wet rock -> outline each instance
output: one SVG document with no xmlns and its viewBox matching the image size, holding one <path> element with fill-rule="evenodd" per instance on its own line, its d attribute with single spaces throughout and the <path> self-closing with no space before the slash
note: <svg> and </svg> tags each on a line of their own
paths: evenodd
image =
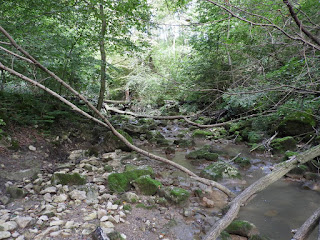
<svg viewBox="0 0 320 240">
<path fill-rule="evenodd" d="M 20 217 L 18 216 L 15 220 L 15 221 L 18 225 L 20 229 L 21 228 L 23 229 L 29 225 L 31 224 L 34 219 L 33 218 L 29 216 L 25 217 Z"/>
<path fill-rule="evenodd" d="M 224 230 L 230 234 L 232 234 L 239 235 L 245 237 L 250 237 L 254 235 L 258 235 L 259 233 L 259 232 L 255 225 L 249 222 L 241 220 L 235 220 Z"/>
<path fill-rule="evenodd" d="M 145 175 L 143 176 L 142 176 L 133 181 L 132 182 L 133 186 L 135 187 L 138 192 L 144 195 L 153 195 L 157 193 L 158 189 L 162 186 L 161 182 L 157 181 L 158 180 L 152 179 L 149 175 Z"/>
<path fill-rule="evenodd" d="M 204 197 L 205 197 L 210 200 L 214 202 L 214 207 L 219 208 L 217 209 L 222 209 L 228 205 L 228 196 L 224 193 L 218 190 L 209 188 L 210 189 L 206 189 L 206 191 L 204 193 Z"/>
<path fill-rule="evenodd" d="M 87 192 L 78 190 L 74 190 L 69 193 L 71 199 L 76 200 L 85 200 L 86 198 L 86 193 Z"/>
<path fill-rule="evenodd" d="M 186 158 L 191 159 L 205 159 L 211 161 L 217 161 L 219 156 L 218 154 L 214 152 L 212 147 L 208 145 L 205 146 L 197 150 L 193 151 L 192 151 L 186 155 Z"/>
<path fill-rule="evenodd" d="M 236 168 L 229 164 L 224 162 L 216 162 L 212 164 L 211 164 L 201 171 L 200 176 L 216 181 L 223 178 L 238 178 L 240 177 L 240 173 L 239 172 Z"/>
<path fill-rule="evenodd" d="M 178 147 L 183 147 L 185 148 L 195 146 L 195 141 L 192 139 L 176 139 L 175 141 L 174 139 L 174 144 L 180 146 Z"/>
<path fill-rule="evenodd" d="M 209 208 L 213 208 L 215 205 L 214 201 L 212 201 L 212 200 L 205 197 L 202 198 L 203 204 L 204 206 Z"/>
<path fill-rule="evenodd" d="M 63 173 L 54 173 L 51 179 L 52 184 L 55 185 L 61 184 L 64 185 L 84 185 L 86 182 L 86 178 L 78 173 L 69 174 Z"/>
</svg>

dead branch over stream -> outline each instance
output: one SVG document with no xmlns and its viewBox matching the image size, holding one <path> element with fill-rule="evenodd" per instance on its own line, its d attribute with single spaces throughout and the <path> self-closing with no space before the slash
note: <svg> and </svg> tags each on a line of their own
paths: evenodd
<svg viewBox="0 0 320 240">
<path fill-rule="evenodd" d="M 291 170 L 296 167 L 300 164 L 303 164 L 311 160 L 320 155 L 320 144 L 310 149 L 291 158 L 290 159 L 275 166 L 275 169 L 269 174 L 261 178 L 257 181 L 252 184 L 236 197 L 232 201 L 229 205 L 230 207 L 227 213 L 218 221 L 214 225 L 206 236 L 204 240 L 214 240 L 218 238 L 221 233 L 237 216 L 241 206 L 245 205 L 250 199 L 256 193 L 261 191 L 273 183 L 278 180 Z"/>
<path fill-rule="evenodd" d="M 303 240 L 307 239 L 308 235 L 313 231 L 318 224 L 320 219 L 320 208 L 318 208 L 304 223 L 297 231 L 291 240 Z"/>
</svg>

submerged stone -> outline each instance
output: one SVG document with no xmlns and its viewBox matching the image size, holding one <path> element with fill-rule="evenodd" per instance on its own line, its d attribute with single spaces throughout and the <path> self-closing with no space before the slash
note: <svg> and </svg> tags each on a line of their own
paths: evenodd
<svg viewBox="0 0 320 240">
<path fill-rule="evenodd" d="M 156 194 L 158 190 L 161 186 L 162 185 L 161 182 L 157 181 L 158 180 L 152 179 L 149 175 L 145 175 L 138 178 L 132 182 L 137 191 L 145 195 L 152 195 Z"/>
<path fill-rule="evenodd" d="M 82 185 L 86 184 L 86 178 L 78 173 L 69 174 L 61 173 L 54 173 L 51 179 L 51 183 L 54 185 L 60 184 L 65 185 Z"/>
<path fill-rule="evenodd" d="M 255 225 L 249 222 L 241 220 L 235 220 L 224 230 L 230 234 L 234 234 L 246 237 L 249 237 L 260 234 L 259 233 L 259 232 Z"/>
<path fill-rule="evenodd" d="M 229 164 L 224 162 L 216 162 L 212 164 L 211 164 L 201 171 L 200 176 L 204 177 L 205 178 L 210 179 L 215 181 L 224 178 L 238 178 L 240 177 L 240 173 L 239 172 L 236 168 Z"/>
<path fill-rule="evenodd" d="M 218 160 L 219 155 L 213 151 L 212 147 L 208 145 L 206 145 L 198 150 L 192 151 L 186 155 L 186 158 L 191 159 L 205 159 L 210 161 L 214 161 Z"/>
</svg>

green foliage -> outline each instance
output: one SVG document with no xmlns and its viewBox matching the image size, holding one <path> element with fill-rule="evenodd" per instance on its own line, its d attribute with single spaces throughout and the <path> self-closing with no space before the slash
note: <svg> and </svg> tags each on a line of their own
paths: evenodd
<svg viewBox="0 0 320 240">
<path fill-rule="evenodd" d="M 205 145 L 205 146 L 197 150 L 192 151 L 186 155 L 186 158 L 191 159 L 205 159 L 211 161 L 217 161 L 219 156 L 218 154 L 214 152 L 214 151 L 210 145 Z"/>
<path fill-rule="evenodd" d="M 296 148 L 296 142 L 293 137 L 289 136 L 286 137 L 273 139 L 271 142 L 270 146 L 272 147 L 273 152 L 277 153 L 281 153 L 286 151 L 288 150 L 292 150 Z"/>
<path fill-rule="evenodd" d="M 66 185 L 84 185 L 86 182 L 86 178 L 78 173 L 69 174 L 59 173 L 54 173 L 51 179 L 52 184 L 55 185 L 59 184 Z"/>
</svg>

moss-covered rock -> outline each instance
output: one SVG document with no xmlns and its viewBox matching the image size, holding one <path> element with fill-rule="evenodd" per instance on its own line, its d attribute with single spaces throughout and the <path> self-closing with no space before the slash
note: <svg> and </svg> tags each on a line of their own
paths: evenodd
<svg viewBox="0 0 320 240">
<path fill-rule="evenodd" d="M 246 237 L 249 237 L 260 234 L 259 233 L 259 232 L 255 225 L 249 222 L 241 220 L 235 220 L 224 230 L 230 234 L 234 234 Z"/>
<path fill-rule="evenodd" d="M 145 175 L 143 176 L 142 176 L 133 181 L 132 182 L 133 185 L 139 193 L 146 195 L 152 195 L 156 194 L 158 190 L 161 186 L 162 185 L 161 182 L 157 181 L 158 180 L 152 179 L 149 175 Z"/>
<path fill-rule="evenodd" d="M 299 165 L 293 169 L 288 173 L 293 174 L 303 175 L 304 173 L 309 171 L 309 167 L 303 164 L 302 164 L 300 165 Z"/>
<path fill-rule="evenodd" d="M 192 137 L 199 138 L 205 138 L 213 135 L 214 134 L 210 131 L 203 130 L 199 129 L 197 129 L 193 131 L 192 136 Z"/>
<path fill-rule="evenodd" d="M 190 147 L 195 146 L 195 141 L 192 139 L 176 139 L 175 141 L 174 139 L 174 144 L 179 146 L 180 147 Z"/>
<path fill-rule="evenodd" d="M 110 240 L 125 240 L 121 235 L 119 232 L 115 231 L 114 232 L 108 233 L 107 236 Z"/>
<path fill-rule="evenodd" d="M 117 137 L 110 131 L 106 133 L 105 136 L 103 144 L 104 150 L 106 152 L 111 152 L 117 150 L 115 149 L 120 149 L 124 151 L 133 151 L 126 145 Z M 120 129 L 118 131 L 121 135 L 123 135 L 132 145 L 133 141 L 133 140 L 131 136 L 126 132 Z"/>
<path fill-rule="evenodd" d="M 154 174 L 153 169 L 149 166 L 142 166 L 138 167 L 131 165 L 127 165 L 124 172 L 122 173 L 113 173 L 108 176 L 108 183 L 109 189 L 113 192 L 124 192 L 128 191 L 131 187 L 131 181 L 135 180 L 142 176 L 147 175 L 154 176 Z"/>
<path fill-rule="evenodd" d="M 86 178 L 78 173 L 69 174 L 65 173 L 55 173 L 52 175 L 51 182 L 54 185 L 60 184 L 65 185 L 82 185 L 86 184 Z"/>
<path fill-rule="evenodd" d="M 296 142 L 293 137 L 289 136 L 281 138 L 277 138 L 273 140 L 272 140 L 270 145 L 272 148 L 273 153 L 282 153 L 288 150 L 292 150 L 296 148 Z"/>
<path fill-rule="evenodd" d="M 289 159 L 293 156 L 297 155 L 298 153 L 299 152 L 291 151 L 287 151 L 284 153 L 284 157 L 283 160 L 285 161 Z"/>
<path fill-rule="evenodd" d="M 200 176 L 209 179 L 216 181 L 223 178 L 238 178 L 240 177 L 240 173 L 239 172 L 236 168 L 229 164 L 224 162 L 216 162 L 211 164 L 201 171 Z"/>
<path fill-rule="evenodd" d="M 213 151 L 212 147 L 208 145 L 206 145 L 198 150 L 192 151 L 186 155 L 186 158 L 191 159 L 205 159 L 210 161 L 214 161 L 218 160 L 219 155 Z"/>
<path fill-rule="evenodd" d="M 249 132 L 248 133 L 248 142 L 251 143 L 257 143 L 262 141 L 264 136 L 265 135 L 261 132 L 251 131 Z"/>
<path fill-rule="evenodd" d="M 10 198 L 13 199 L 17 199 L 24 198 L 27 194 L 27 192 L 23 189 L 13 185 L 12 186 L 8 186 L 6 189 L 7 194 L 9 194 Z"/>
<path fill-rule="evenodd" d="M 161 189 L 160 191 L 160 195 L 164 195 L 165 198 L 170 201 L 176 204 L 180 205 L 186 203 L 190 196 L 190 193 L 186 190 L 181 188 L 170 186 L 171 187 L 166 187 Z"/>
<path fill-rule="evenodd" d="M 249 159 L 245 157 L 239 157 L 241 156 L 237 157 L 234 161 L 234 163 L 238 164 L 239 166 L 245 168 L 245 167 L 249 167 L 251 164 Z"/>
<path fill-rule="evenodd" d="M 220 235 L 221 240 L 232 240 L 232 239 L 231 235 L 227 232 L 226 231 L 222 231 Z"/>
<path fill-rule="evenodd" d="M 296 111 L 286 116 L 281 122 L 278 128 L 278 129 L 280 136 L 294 136 L 302 134 L 313 131 L 313 129 L 316 125 L 316 121 L 314 117 L 312 116 L 312 112 L 310 111 L 302 112 Z"/>
<path fill-rule="evenodd" d="M 146 134 L 146 139 L 151 143 L 157 144 L 162 146 L 166 146 L 170 145 L 170 141 L 166 139 L 165 138 L 160 132 L 156 130 L 151 130 L 153 131 L 148 131 Z"/>
</svg>

